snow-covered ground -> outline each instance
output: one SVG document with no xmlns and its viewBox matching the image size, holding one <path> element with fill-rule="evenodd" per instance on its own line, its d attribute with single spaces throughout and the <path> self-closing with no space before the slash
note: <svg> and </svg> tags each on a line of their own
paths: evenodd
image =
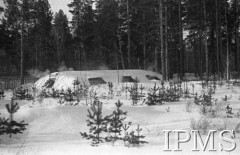
<svg viewBox="0 0 240 155">
<path fill-rule="evenodd" d="M 229 154 L 227 155 L 239 154 L 240 150 L 240 134 L 237 133 L 235 139 L 237 146 L 235 150 L 231 152 L 221 152 L 218 146 L 220 140 L 217 135 L 215 141 L 217 152 L 202 151 L 198 152 L 192 152 L 193 144 L 192 138 L 189 142 L 180 145 L 183 151 L 179 152 L 168 152 L 164 151 L 165 145 L 165 137 L 162 130 L 190 130 L 190 123 L 192 118 L 198 120 L 201 116 L 199 112 L 199 106 L 192 104 L 192 108 L 191 112 L 186 112 L 186 102 L 193 102 L 193 99 L 182 99 L 178 102 L 169 103 L 159 106 L 154 106 L 140 105 L 132 106 L 128 96 L 127 100 L 124 92 L 122 96 L 114 97 L 114 99 L 100 99 L 103 104 L 103 115 L 109 115 L 115 107 L 115 102 L 120 99 L 124 104 L 122 108 L 123 110 L 128 112 L 126 122 L 133 122 L 132 126 L 130 130 L 136 129 L 138 123 L 142 129 L 142 133 L 148 143 L 140 146 L 141 147 L 125 147 L 122 141 L 116 142 L 114 146 L 110 143 L 105 143 L 101 144 L 97 147 L 90 146 L 90 141 L 82 138 L 79 132 L 87 132 L 88 128 L 86 124 L 87 116 L 87 110 L 89 107 L 85 105 L 85 100 L 81 101 L 78 106 L 62 105 L 58 105 L 58 99 L 53 99 L 49 98 L 45 99 L 40 103 L 36 102 L 32 105 L 32 101 L 17 101 L 20 105 L 20 109 L 14 117 L 17 120 L 24 120 L 29 124 L 23 134 L 14 135 L 11 139 L 6 135 L 0 137 L 0 155 L 11 154 L 22 154 L 30 155 L 34 154 L 49 155 L 74 154 L 78 155 L 83 154 L 112 155 L 121 154 L 142 155 L 149 154 L 153 155 L 166 154 Z M 224 110 L 228 102 L 233 107 L 233 111 L 236 115 L 240 108 L 239 98 L 240 94 L 240 88 L 236 87 L 223 85 L 223 86 L 217 88 L 217 90 L 213 97 L 218 99 L 218 101 L 221 105 L 222 112 L 223 114 L 211 119 L 212 123 L 219 126 L 225 123 L 230 130 L 234 130 L 236 125 L 240 123 L 240 119 L 236 118 L 224 118 L 225 111 Z M 0 100 L 0 116 L 8 116 L 7 112 L 5 108 L 5 104 L 10 102 L 11 92 L 6 92 L 7 96 L 4 100 Z M 191 83 L 195 83 L 194 91 L 200 94 L 202 90 L 201 89 L 200 82 L 191 82 L 187 87 L 192 88 Z M 173 134 L 170 134 L 170 148 L 173 149 L 175 144 L 175 139 Z M 107 91 L 107 85 L 93 89 L 99 89 L 99 93 Z M 148 89 L 155 84 L 152 82 L 141 83 Z M 114 91 L 118 91 L 124 84 L 115 84 Z M 221 101 L 221 99 L 226 95 L 231 98 L 227 102 Z M 167 108 L 171 108 L 169 112 L 166 111 Z M 167 88 L 168 83 L 164 84 Z M 207 138 L 203 135 L 203 139 Z"/>
</svg>

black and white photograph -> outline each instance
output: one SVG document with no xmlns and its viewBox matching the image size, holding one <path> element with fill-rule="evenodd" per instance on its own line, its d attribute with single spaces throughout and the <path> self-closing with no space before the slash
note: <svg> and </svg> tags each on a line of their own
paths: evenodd
<svg viewBox="0 0 240 155">
<path fill-rule="evenodd" d="M 0 155 L 193 155 L 240 155 L 240 0 L 0 0 Z"/>
</svg>

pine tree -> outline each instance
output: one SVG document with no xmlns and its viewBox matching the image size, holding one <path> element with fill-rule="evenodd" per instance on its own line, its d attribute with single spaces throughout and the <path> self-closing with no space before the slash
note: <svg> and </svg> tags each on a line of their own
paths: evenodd
<svg viewBox="0 0 240 155">
<path fill-rule="evenodd" d="M 35 51 L 34 59 L 35 64 L 35 68 L 42 70 L 52 65 L 51 61 L 55 62 L 49 57 L 54 53 L 51 53 L 52 39 L 51 33 L 52 27 L 52 18 L 53 20 L 51 8 L 49 3 L 48 0 L 39 0 L 34 3 L 33 8 L 34 14 L 33 12 L 34 20 L 34 25 L 32 29 L 31 30 L 31 40 L 33 40 L 33 51 Z"/>
<path fill-rule="evenodd" d="M 161 55 L 161 70 L 162 78 L 164 81 L 166 77 L 165 76 L 165 61 L 164 57 L 165 59 L 164 50 L 164 45 L 163 34 L 164 36 L 163 32 L 164 34 L 163 26 L 164 22 L 163 24 L 163 0 L 159 0 L 159 34 L 160 48 L 160 52 L 159 52 Z"/>
<path fill-rule="evenodd" d="M 236 54 L 237 56 L 235 58 L 235 63 L 236 71 L 240 71 L 239 64 L 240 59 L 238 58 L 240 58 L 239 47 L 239 0 L 235 0 L 235 38 Z"/>
<path fill-rule="evenodd" d="M 64 96 L 65 101 L 72 103 L 70 102 L 74 101 L 74 92 L 71 92 L 73 91 L 69 88 L 68 87 L 66 94 L 65 92 Z"/>
<path fill-rule="evenodd" d="M 7 129 L 8 123 L 8 119 L 3 118 L 5 117 L 1 118 L 0 116 L 0 135 L 1 135 L 5 134 Z"/>
<path fill-rule="evenodd" d="M 141 130 L 142 132 L 142 127 L 141 129 L 139 124 L 136 130 L 137 134 L 136 135 L 134 131 L 133 131 L 129 134 L 130 136 L 129 141 L 128 139 L 129 144 L 133 145 L 134 146 L 140 146 L 138 145 L 142 144 L 149 143 L 143 140 L 140 140 L 145 138 L 146 137 L 140 134 Z"/>
<path fill-rule="evenodd" d="M 148 93 L 147 101 L 146 104 L 150 106 L 157 105 L 158 104 L 162 104 L 162 100 L 159 100 L 159 94 L 157 93 L 160 89 L 160 88 L 156 86 L 156 82 L 153 88 L 151 88 L 151 92 Z"/>
<path fill-rule="evenodd" d="M 164 40 L 165 50 L 165 68 L 166 80 L 169 80 L 169 73 L 168 68 L 169 70 L 168 66 L 169 68 L 168 57 L 168 13 L 169 15 L 168 10 L 167 0 L 165 0 L 164 3 L 165 4 L 164 8 L 165 18 L 164 22 L 165 26 L 165 40 L 164 38 L 165 42 Z"/>
<path fill-rule="evenodd" d="M 112 82 L 108 82 L 108 87 L 109 89 L 108 94 L 110 98 L 113 98 L 114 93 L 113 95 L 114 90 L 113 92 L 113 86 L 114 86 Z"/>
<path fill-rule="evenodd" d="M 95 28 L 94 26 L 95 22 L 94 20 L 95 14 L 93 8 L 92 10 L 93 1 L 89 0 L 73 0 L 68 6 L 71 8 L 70 12 L 73 16 L 71 21 L 73 33 L 73 38 L 74 44 L 77 49 L 79 56 L 79 67 L 81 67 L 81 61 L 83 60 L 85 67 L 88 67 L 87 64 L 88 63 L 87 58 L 90 57 L 93 59 L 99 60 L 99 57 L 97 57 L 98 53 L 96 51 L 94 54 L 90 52 L 95 51 L 96 45 L 94 45 L 95 32 Z M 81 69 L 83 68 L 78 68 Z"/>
<path fill-rule="evenodd" d="M 14 114 L 19 110 L 19 106 L 17 102 L 15 104 L 13 99 L 12 99 L 10 104 L 6 104 L 6 108 L 9 114 L 9 118 L 7 124 L 6 134 L 9 134 L 10 138 L 12 137 L 12 134 L 16 134 L 21 133 L 25 130 L 26 130 L 26 126 L 29 125 L 23 122 L 25 121 L 22 121 L 18 122 L 14 120 Z"/>
<path fill-rule="evenodd" d="M 127 29 L 128 43 L 127 47 L 128 59 L 128 66 L 130 70 L 131 68 L 131 35 L 130 20 L 130 5 L 129 0 L 127 0 L 126 4 L 127 2 Z"/>
<path fill-rule="evenodd" d="M 68 59 L 66 59 L 68 57 L 66 53 L 65 55 L 65 49 L 66 51 L 68 41 L 71 39 L 70 34 L 70 30 L 68 26 L 68 20 L 66 15 L 62 10 L 58 10 L 60 11 L 56 13 L 55 14 L 53 22 L 54 23 L 53 26 L 52 31 L 54 38 L 55 45 L 57 52 L 57 61 L 59 66 L 61 62 L 65 60 L 65 61 Z M 66 58 L 65 57 L 62 56 L 66 56 Z"/>
<path fill-rule="evenodd" d="M 128 123 L 123 125 L 122 128 L 124 132 L 124 136 L 123 139 L 125 147 L 127 144 L 126 142 L 128 142 L 130 137 L 129 138 L 128 132 L 127 132 L 130 127 L 132 124 L 132 122 L 128 122 Z"/>
<path fill-rule="evenodd" d="M 132 105 L 136 105 L 140 99 L 141 97 L 139 91 L 139 85 L 138 87 L 140 80 L 136 77 L 134 80 L 134 81 L 133 85 L 129 88 L 128 89 L 129 93 L 130 91 L 130 97 L 132 101 Z"/>
<path fill-rule="evenodd" d="M 122 138 L 119 137 L 121 134 L 123 126 L 123 122 L 126 118 L 127 112 L 122 111 L 120 108 L 122 107 L 123 103 L 122 103 L 118 100 L 119 101 L 115 103 L 117 109 L 113 111 L 113 112 L 109 117 L 108 119 L 109 123 L 108 132 L 113 135 L 110 136 L 112 137 L 108 137 L 107 141 L 112 141 L 113 143 L 113 145 L 115 141 Z"/>
<path fill-rule="evenodd" d="M 91 139 L 92 143 L 90 144 L 93 146 L 98 146 L 98 144 L 103 142 L 104 138 L 99 135 L 102 133 L 107 131 L 107 116 L 105 117 L 102 116 L 102 102 L 95 100 L 92 105 L 90 109 L 88 109 L 88 113 L 87 117 L 89 118 L 87 121 L 87 126 L 89 126 L 89 133 L 83 132 L 85 133 L 80 132 L 80 133 L 82 137 L 87 139 Z"/>
<path fill-rule="evenodd" d="M 224 8 L 225 12 L 224 15 L 226 26 L 226 52 L 227 50 L 226 57 L 226 80 L 229 81 L 230 79 L 230 59 L 229 44 L 229 32 L 227 31 L 229 31 L 228 27 L 229 29 L 228 22 L 227 14 L 228 8 L 228 3 L 225 3 L 225 10 Z"/>
<path fill-rule="evenodd" d="M 179 62 L 180 72 L 180 80 L 182 80 L 184 76 L 184 59 L 183 61 L 184 57 L 184 49 L 183 45 L 184 47 L 183 42 L 183 28 L 182 15 L 182 11 L 183 7 L 182 4 L 182 0 L 178 0 L 178 13 L 179 11 L 178 15 L 179 19 L 178 17 L 179 23 L 179 52 L 180 60 L 179 58 L 180 62 L 179 60 L 180 64 Z"/>
</svg>

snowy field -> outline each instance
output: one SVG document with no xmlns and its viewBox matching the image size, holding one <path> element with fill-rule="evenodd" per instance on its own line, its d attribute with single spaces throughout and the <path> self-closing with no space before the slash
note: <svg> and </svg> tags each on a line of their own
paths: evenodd
<svg viewBox="0 0 240 155">
<path fill-rule="evenodd" d="M 140 104 L 133 106 L 129 96 L 126 97 L 124 93 L 118 96 L 114 96 L 113 99 L 104 99 L 100 97 L 107 92 L 107 85 L 102 85 L 92 88 L 98 90 L 99 99 L 103 104 L 103 115 L 109 115 L 115 108 L 115 104 L 119 99 L 123 104 L 122 110 L 127 111 L 127 119 L 124 121 L 133 123 L 130 130 L 134 130 L 139 124 L 142 129 L 141 134 L 145 136 L 144 140 L 149 143 L 134 147 L 135 146 L 125 147 L 122 141 L 117 141 L 113 147 L 112 143 L 103 143 L 96 147 L 90 146 L 90 141 L 81 137 L 80 132 L 88 132 L 89 128 L 86 123 L 87 117 L 87 109 L 89 109 L 89 105 L 86 105 L 86 100 L 81 100 L 79 104 L 75 106 L 70 105 L 66 103 L 62 105 L 58 104 L 58 99 L 49 98 L 43 99 L 42 103 L 24 100 L 17 100 L 20 106 L 20 110 L 13 116 L 17 120 L 24 120 L 29 124 L 23 134 L 14 135 L 11 139 L 7 134 L 0 137 L 0 155 L 16 154 L 19 155 L 50 155 L 73 154 L 79 155 L 82 154 L 113 155 L 120 154 L 138 155 L 182 154 L 219 154 L 236 155 L 240 153 L 240 134 L 236 133 L 235 141 L 237 145 L 235 150 L 231 152 L 221 152 L 218 146 L 220 140 L 217 134 L 215 141 L 217 152 L 212 152 L 206 151 L 192 152 L 193 143 L 192 139 L 187 143 L 179 144 L 183 151 L 179 152 L 169 152 L 164 151 L 165 143 L 165 137 L 162 130 L 190 130 L 191 119 L 200 119 L 201 115 L 199 111 L 199 106 L 192 103 L 194 99 L 182 98 L 177 102 L 173 102 L 155 106 L 148 106 L 145 104 Z M 237 124 L 240 123 L 240 119 L 235 116 L 240 108 L 240 103 L 239 99 L 240 93 L 240 88 L 236 86 L 228 86 L 225 84 L 222 86 L 218 86 L 213 98 L 217 99 L 220 106 L 220 114 L 213 118 L 209 117 L 210 122 L 214 124 L 213 129 L 223 126 L 230 130 L 234 130 Z M 5 104 L 9 103 L 12 95 L 12 91 L 7 91 L 4 100 L 0 98 L 0 116 L 9 117 L 5 108 Z M 200 82 L 189 82 L 188 85 L 191 93 L 193 91 L 191 85 L 195 84 L 194 91 L 200 94 L 202 90 Z M 234 114 L 232 118 L 226 118 L 225 108 L 228 103 L 231 106 Z M 155 82 L 145 82 L 139 84 L 146 86 L 146 91 L 153 87 Z M 114 92 L 119 91 L 124 84 L 114 82 Z M 174 134 L 170 134 L 170 148 L 173 149 L 175 144 Z M 187 113 L 186 108 L 187 101 L 191 103 L 191 111 Z M 226 94 L 230 98 L 226 101 L 222 101 Z M 161 87 L 160 81 L 156 84 Z M 202 139 L 207 139 L 205 134 Z M 169 87 L 168 82 L 164 86 Z M 226 143 L 223 144 L 227 147 Z"/>
</svg>

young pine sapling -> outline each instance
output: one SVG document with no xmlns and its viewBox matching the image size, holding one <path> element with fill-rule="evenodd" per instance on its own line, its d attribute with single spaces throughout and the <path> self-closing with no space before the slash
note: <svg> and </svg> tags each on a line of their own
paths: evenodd
<svg viewBox="0 0 240 155">
<path fill-rule="evenodd" d="M 139 91 L 138 83 L 141 81 L 137 78 L 135 78 L 133 85 L 130 87 L 128 91 L 130 92 L 130 97 L 132 101 L 132 105 L 136 105 L 140 99 L 140 96 L 138 91 Z"/>
<path fill-rule="evenodd" d="M 123 139 L 124 143 L 124 146 L 127 146 L 127 143 L 125 142 L 128 142 L 130 138 L 130 137 L 127 131 L 130 127 L 132 124 L 132 122 L 128 122 L 128 124 L 124 124 L 122 127 L 124 131 L 124 135 Z"/>
<path fill-rule="evenodd" d="M 91 145 L 94 146 L 98 146 L 98 144 L 103 142 L 104 138 L 99 135 L 103 132 L 106 132 L 107 130 L 108 116 L 104 117 L 102 115 L 102 102 L 95 100 L 92 105 L 90 109 L 88 109 L 88 113 L 87 117 L 89 118 L 87 121 L 87 126 L 89 126 L 89 133 L 83 132 L 85 133 L 80 132 L 81 136 L 84 138 L 88 139 L 92 141 Z"/>
<path fill-rule="evenodd" d="M 115 103 L 117 109 L 113 111 L 113 112 L 109 117 L 109 121 L 108 119 L 109 123 L 108 131 L 111 135 L 112 134 L 108 140 L 109 141 L 113 142 L 113 145 L 116 140 L 121 139 L 119 136 L 121 135 L 121 133 L 123 126 L 123 122 L 126 118 L 127 112 L 125 112 L 120 109 L 123 104 L 119 101 Z"/>
<path fill-rule="evenodd" d="M 2 135 L 6 133 L 8 124 L 8 119 L 6 119 L 3 117 L 1 118 L 0 116 L 0 135 Z"/>
<path fill-rule="evenodd" d="M 159 95 L 157 93 L 160 89 L 160 88 L 156 86 L 156 82 L 153 88 L 151 88 L 151 92 L 149 93 L 148 94 L 147 100 L 146 104 L 150 106 L 156 105 L 159 104 L 159 101 L 161 105 L 162 103 L 161 99 L 160 101 L 159 99 Z"/>
<path fill-rule="evenodd" d="M 143 91 L 143 90 L 146 88 L 142 85 L 139 87 L 140 91 L 140 99 L 141 101 L 144 96 Z"/>
<path fill-rule="evenodd" d="M 7 124 L 6 134 L 9 134 L 10 138 L 12 137 L 12 134 L 16 134 L 21 133 L 25 130 L 26 130 L 26 126 L 29 125 L 23 122 L 25 121 L 16 122 L 14 119 L 14 114 L 19 110 L 19 106 L 17 102 L 15 103 L 14 104 L 14 100 L 12 99 L 10 104 L 6 104 L 6 108 L 9 114 L 8 125 Z"/>
<path fill-rule="evenodd" d="M 127 94 L 129 89 L 128 84 L 127 86 L 127 82 L 125 86 L 123 84 L 121 90 L 123 92 L 125 92 L 126 99 L 127 101 L 128 94 Z"/>
<path fill-rule="evenodd" d="M 194 90 L 195 86 L 196 85 L 192 84 L 192 92 L 193 90 L 192 95 L 194 95 Z"/>
<path fill-rule="evenodd" d="M 170 112 L 170 107 L 168 107 L 167 109 L 166 107 L 166 112 Z"/>
<path fill-rule="evenodd" d="M 77 77 L 77 79 L 73 81 L 74 91 L 78 90 L 79 89 L 80 81 L 78 79 Z"/>
<path fill-rule="evenodd" d="M 140 144 L 149 143 L 143 140 L 140 140 L 145 138 L 146 137 L 140 134 L 140 133 L 142 130 L 142 128 L 140 128 L 139 124 L 136 130 L 137 134 L 136 135 L 134 131 L 130 132 L 129 137 L 130 135 L 129 141 L 128 142 L 134 146 L 139 146 Z"/>
<path fill-rule="evenodd" d="M 89 85 L 85 82 L 83 82 L 83 85 L 81 87 L 83 94 L 84 97 L 86 102 L 86 106 L 88 103 L 88 97 Z"/>
<path fill-rule="evenodd" d="M 113 89 L 113 85 L 114 86 L 112 82 L 108 82 L 108 86 L 109 90 L 108 95 L 111 100 L 113 97 L 113 91 L 114 93 Z"/>
<path fill-rule="evenodd" d="M 64 96 L 65 101 L 70 102 L 70 105 L 73 100 L 74 102 L 74 92 L 71 92 L 73 91 L 69 88 L 68 87 L 67 92 Z"/>
</svg>

